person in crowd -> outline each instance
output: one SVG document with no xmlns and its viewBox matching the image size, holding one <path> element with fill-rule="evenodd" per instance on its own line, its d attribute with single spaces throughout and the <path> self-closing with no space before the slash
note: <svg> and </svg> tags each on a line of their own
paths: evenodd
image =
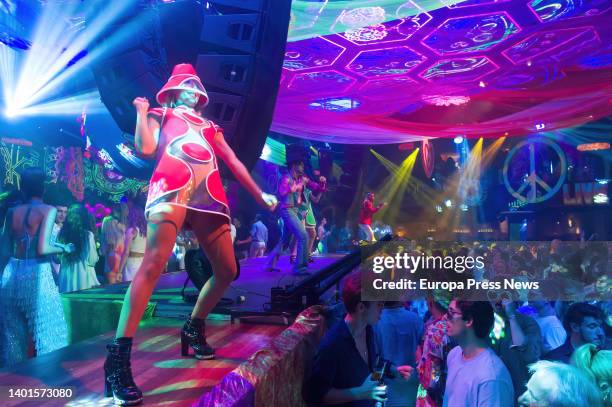
<svg viewBox="0 0 612 407">
<path fill-rule="evenodd" d="M 42 200 L 45 176 L 42 170 L 33 167 L 25 170 L 21 176 L 22 195 L 25 203 L 8 210 L 3 228 L 3 236 L 8 237 L 1 249 L 8 252 L 9 260 L 3 271 L 0 282 L 0 342 L 0 366 L 12 366 L 28 357 L 28 344 L 32 341 L 36 357 L 68 345 L 67 327 L 60 296 L 52 276 L 50 256 L 61 253 L 68 254 L 74 251 L 74 244 L 51 243 L 51 236 L 57 211 L 54 207 L 44 204 Z"/>
<path fill-rule="evenodd" d="M 353 227 L 349 219 L 345 221 L 345 226 L 340 229 L 338 236 L 338 245 L 339 249 L 343 251 L 350 250 L 353 244 Z"/>
<path fill-rule="evenodd" d="M 237 268 L 229 226 L 231 218 L 228 202 L 219 172 L 218 158 L 224 162 L 236 179 L 261 206 L 273 211 L 277 203 L 276 197 L 264 193 L 254 181 L 246 168 L 225 140 L 222 129 L 201 114 L 209 99 L 206 91 L 193 66 L 189 64 L 178 64 L 173 68 L 172 75 L 156 96 L 157 102 L 163 107 L 151 109 L 147 98 L 138 97 L 133 100 L 136 111 L 135 145 L 139 154 L 156 158 L 155 167 L 150 181 L 145 211 L 147 219 L 147 242 L 144 258 L 126 293 L 114 340 L 107 345 L 108 354 L 104 366 L 106 396 L 112 396 L 116 403 L 133 405 L 142 402 L 144 396 L 133 380 L 131 369 L 131 350 L 134 336 L 155 286 L 172 252 L 179 231 L 185 226 L 193 230 L 201 247 L 212 266 L 213 274 L 200 291 L 196 304 L 181 331 L 181 354 L 199 359 L 211 359 L 215 357 L 214 349 L 206 342 L 205 319 L 236 276 Z"/>
<path fill-rule="evenodd" d="M 595 344 L 590 343 L 581 346 L 575 350 L 571 358 L 571 364 L 579 369 L 592 379 L 598 387 L 601 392 L 602 398 L 605 406 L 608 407 L 612 406 L 612 351 L 599 349 Z"/>
<path fill-rule="evenodd" d="M 122 206 L 117 204 L 112 207 L 111 214 L 103 219 L 101 229 L 101 251 L 105 260 L 105 275 L 108 283 L 113 284 L 122 281 L 121 271 L 121 261 L 125 248 L 125 225 L 127 214 L 123 209 Z"/>
<path fill-rule="evenodd" d="M 560 346 L 544 355 L 544 359 L 554 361 L 569 363 L 571 356 L 575 349 L 585 344 L 593 344 L 599 347 L 604 347 L 606 344 L 606 337 L 604 329 L 604 315 L 600 308 L 587 303 L 574 303 L 567 309 L 564 319 L 564 326 L 568 333 L 566 341 Z"/>
<path fill-rule="evenodd" d="M 123 281 L 132 281 L 143 260 L 146 246 L 146 221 L 143 208 L 139 207 L 135 202 L 128 201 L 128 211 L 124 247 L 122 256 L 120 269 L 122 270 Z"/>
<path fill-rule="evenodd" d="M 185 259 L 188 248 L 188 244 L 182 232 L 177 237 L 173 249 L 171 261 L 169 261 L 168 267 L 168 271 L 186 271 L 186 264 Z M 172 265 L 174 267 L 169 267 Z"/>
<path fill-rule="evenodd" d="M 506 367 L 501 360 L 488 346 L 490 333 L 493 327 L 494 319 L 494 313 L 493 308 L 489 302 L 481 301 L 465 301 L 454 299 L 450 304 L 448 309 L 449 327 L 448 333 L 459 345 L 451 350 L 447 358 L 448 370 L 443 406 L 447 407 L 464 406 L 510 407 L 514 406 L 514 393 L 512 380 Z"/>
<path fill-rule="evenodd" d="M 233 217 L 230 227 L 234 232 L 229 231 L 234 234 L 233 240 L 235 248 L 237 260 L 247 259 L 249 255 L 249 243 L 247 234 L 249 230 L 245 227 L 243 227 L 240 218 L 236 217 Z"/>
<path fill-rule="evenodd" d="M 262 214 L 256 214 L 254 221 L 252 225 L 249 237 L 246 239 L 238 242 L 238 244 L 245 244 L 250 243 L 249 256 L 251 258 L 257 257 L 261 257 L 265 255 L 266 247 L 268 239 L 268 229 L 262 221 Z"/>
<path fill-rule="evenodd" d="M 230 223 L 230 235 L 232 243 L 233 245 L 236 241 L 237 233 L 237 229 L 236 225 L 237 221 L 237 218 L 233 218 L 231 222 Z"/>
<path fill-rule="evenodd" d="M 318 250 L 320 254 L 326 254 L 328 251 L 328 247 L 327 240 L 331 233 L 330 231 L 326 230 L 327 218 L 323 216 L 317 230 L 317 235 L 319 250 Z"/>
<path fill-rule="evenodd" d="M 518 398 L 518 404 L 523 407 L 603 407 L 601 394 L 588 376 L 575 367 L 564 363 L 547 361 L 542 360 L 530 365 L 529 369 L 532 375 L 526 386 L 526 391 Z"/>
<path fill-rule="evenodd" d="M 57 211 L 55 221 L 53 227 L 51 238 L 51 242 L 52 244 L 58 241 L 58 238 L 63 226 L 67 216 L 68 207 L 67 203 L 58 201 L 54 205 Z M 54 278 L 59 285 L 60 261 L 59 256 L 53 256 L 51 264 L 54 274 Z"/>
<path fill-rule="evenodd" d="M 410 366 L 414 369 L 416 365 L 415 354 L 423 332 L 423 323 L 416 313 L 407 310 L 402 302 L 386 302 L 379 321 L 375 326 L 376 341 L 380 356 L 384 359 L 390 361 L 396 366 Z M 415 405 L 418 383 L 417 375 L 412 375 L 410 379 L 397 378 L 388 381 L 388 397 L 384 407 L 406 407 Z"/>
<path fill-rule="evenodd" d="M 290 241 L 292 237 L 296 239 L 297 243 L 297 255 L 296 260 L 293 266 L 293 273 L 297 275 L 302 275 L 307 274 L 307 270 L 309 259 L 307 251 L 308 237 L 304 224 L 300 218 L 300 210 L 302 206 L 304 190 L 309 189 L 317 193 L 326 189 L 326 181 L 325 177 L 320 176 L 317 183 L 313 181 L 305 175 L 304 158 L 297 155 L 294 157 L 288 157 L 287 160 L 289 169 L 288 173 L 281 178 L 278 189 L 278 193 L 280 198 L 280 216 L 283 220 L 284 228 L 282 238 L 272 250 L 269 254 L 267 270 L 271 271 L 275 269 L 277 260 L 284 249 L 290 246 Z"/>
<path fill-rule="evenodd" d="M 57 212 L 55 220 L 53 227 L 52 238 L 57 239 L 67 217 L 67 213 L 68 207 L 65 203 L 55 205 Z"/>
<path fill-rule="evenodd" d="M 416 356 L 418 361 L 417 369 L 419 384 L 416 402 L 416 407 L 441 407 L 445 388 L 447 371 L 447 355 L 454 346 L 454 343 L 448 334 L 449 322 L 447 315 L 449 303 L 448 297 L 441 292 L 436 292 L 435 295 L 427 295 L 427 306 L 431 316 L 425 325 L 422 342 L 417 350 Z"/>
<path fill-rule="evenodd" d="M 560 346 L 565 342 L 567 335 L 565 328 L 557 316 L 552 302 L 539 300 L 540 301 L 530 301 L 529 304 L 534 308 L 537 313 L 535 319 L 540 327 L 543 345 L 542 352 L 544 354 Z"/>
<path fill-rule="evenodd" d="M 22 203 L 23 201 L 21 191 L 15 188 L 11 188 L 0 193 L 0 225 L 4 225 L 7 213 L 12 208 Z M 3 228 L 0 237 L 0 270 L 3 270 L 7 263 L 11 255 L 9 248 L 11 230 Z"/>
<path fill-rule="evenodd" d="M 499 338 L 495 340 L 492 347 L 509 371 L 514 387 L 514 394 L 519 395 L 525 391 L 525 386 L 529 378 L 528 366 L 538 361 L 541 355 L 541 337 L 540 328 L 533 318 L 517 311 L 517 303 L 508 298 L 505 298 L 494 304 L 497 314 L 501 316 L 503 321 L 503 328 Z"/>
<path fill-rule="evenodd" d="M 311 256 L 314 249 L 314 244 L 318 234 L 316 227 L 317 227 L 313 209 L 312 207 L 312 203 L 319 203 L 324 191 L 320 190 L 314 192 L 306 187 L 303 194 L 304 200 L 303 204 L 305 209 L 303 217 L 305 227 L 308 237 L 307 250 L 309 261 L 312 261 Z M 320 177 L 320 172 L 315 170 L 312 174 L 316 177 Z"/>
<path fill-rule="evenodd" d="M 359 216 L 359 226 L 360 230 L 365 237 L 365 241 L 372 242 L 376 241 L 371 225 L 372 225 L 372 219 L 373 215 L 381 209 L 386 203 L 381 203 L 377 206 L 374 206 L 375 194 L 371 192 L 368 192 L 364 201 L 362 204 Z"/>
<path fill-rule="evenodd" d="M 59 288 L 60 292 L 68 292 L 82 290 L 100 285 L 95 272 L 95 266 L 99 258 L 98 256 L 94 234 L 92 230 L 90 229 L 91 225 L 89 213 L 83 205 L 79 204 L 72 204 L 68 210 L 66 220 L 60 232 L 58 240 L 64 244 L 73 243 L 75 248 L 73 253 L 65 254 L 60 257 L 61 261 L 59 280 Z"/>
<path fill-rule="evenodd" d="M 346 317 L 329 329 L 322 341 L 316 354 L 310 374 L 306 381 L 303 394 L 308 402 L 321 406 L 338 405 L 345 407 L 373 407 L 376 401 L 384 401 L 386 397 L 386 389 L 373 380 L 372 374 L 377 356 L 373 326 L 379 321 L 384 302 L 365 302 L 361 300 L 361 275 L 357 272 L 348 275 L 343 284 L 342 299 L 347 312 Z M 412 373 L 412 366 L 400 366 L 391 370 L 408 381 Z"/>
</svg>

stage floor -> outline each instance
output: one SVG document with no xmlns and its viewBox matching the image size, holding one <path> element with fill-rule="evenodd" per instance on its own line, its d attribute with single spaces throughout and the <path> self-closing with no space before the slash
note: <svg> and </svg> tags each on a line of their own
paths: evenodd
<svg viewBox="0 0 612 407">
<path fill-rule="evenodd" d="M 247 259 L 241 262 L 241 275 L 227 292 L 226 297 L 233 299 L 243 295 L 246 299 L 244 303 L 226 308 L 217 308 L 207 322 L 208 342 L 217 350 L 217 358 L 212 361 L 199 361 L 194 358 L 184 358 L 180 356 L 180 328 L 194 305 L 182 301 L 181 292 L 186 276 L 185 272 L 163 274 L 151 299 L 156 305 L 153 318 L 143 321 L 137 336 L 133 353 L 133 371 L 137 382 L 145 394 L 145 405 L 189 406 L 230 372 L 256 352 L 269 344 L 271 340 L 287 327 L 281 325 L 236 323 L 231 325 L 228 316 L 222 315 L 230 310 L 249 311 L 263 311 L 265 303 L 270 301 L 270 288 L 295 284 L 305 277 L 293 276 L 287 256 L 283 256 L 278 264 L 281 272 L 265 272 L 266 258 Z M 101 406 L 112 405 L 112 399 L 103 397 L 103 364 L 106 353 L 105 344 L 111 340 L 114 332 L 108 332 L 76 343 L 52 353 L 28 360 L 8 371 L 0 371 L 0 406 Z M 22 400 L 8 399 L 7 392 L 9 388 L 52 388 L 73 387 L 74 397 L 70 400 Z M 70 293 L 71 296 L 96 302 L 122 300 L 129 283 L 121 283 Z M 309 268 L 314 272 L 338 260 L 342 255 L 317 256 Z"/>
<path fill-rule="evenodd" d="M 189 406 L 210 388 L 220 382 L 223 377 L 245 361 L 258 350 L 264 347 L 285 328 L 273 325 L 231 324 L 227 321 L 207 321 L 208 342 L 216 349 L 216 360 L 199 361 L 192 357 L 181 357 L 179 332 L 184 321 L 167 318 L 153 318 L 141 324 L 133 352 L 132 367 L 136 381 L 145 395 L 145 406 Z M 24 362 L 10 372 L 0 372 L 0 406 L 112 406 L 112 398 L 103 398 L 103 365 L 106 353 L 105 344 L 113 337 L 111 332 Z M 74 396 L 71 400 L 22 400 L 8 399 L 7 387 L 14 388 L 58 388 L 73 387 Z"/>
<path fill-rule="evenodd" d="M 282 256 L 277 265 L 281 272 L 265 272 L 266 257 L 245 259 L 241 261 L 241 273 L 239 278 L 233 283 L 224 296 L 235 302 L 231 305 L 226 307 L 218 307 L 212 312 L 222 315 L 228 315 L 231 310 L 242 311 L 263 311 L 265 303 L 270 302 L 270 291 L 272 287 L 292 285 L 306 277 L 293 275 L 287 256 Z M 150 300 L 156 303 L 154 317 L 185 318 L 192 310 L 193 304 L 184 301 L 181 295 L 181 290 L 187 276 L 186 272 L 163 273 Z M 110 301 L 123 300 L 124 295 L 127 290 L 129 283 L 118 283 L 68 294 L 72 297 L 102 301 Z M 330 254 L 325 256 L 314 256 L 309 268 L 313 272 L 319 270 L 340 259 L 344 254 Z M 196 291 L 193 285 L 189 282 L 187 292 L 195 295 Z M 241 295 L 246 300 L 239 304 L 237 300 Z"/>
</svg>

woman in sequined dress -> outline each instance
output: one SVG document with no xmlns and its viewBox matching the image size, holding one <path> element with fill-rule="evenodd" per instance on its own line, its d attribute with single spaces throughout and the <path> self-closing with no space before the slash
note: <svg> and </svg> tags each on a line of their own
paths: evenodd
<svg viewBox="0 0 612 407">
<path fill-rule="evenodd" d="M 10 209 L 7 214 L 2 235 L 7 239 L 1 245 L 3 250 L 8 250 L 9 260 L 3 271 L 0 283 L 0 366 L 11 366 L 27 358 L 29 343 L 33 343 L 35 356 L 42 355 L 68 345 L 67 327 L 60 296 L 52 275 L 51 255 L 74 252 L 74 245 L 70 244 L 51 243 L 51 236 L 56 215 L 55 207 L 44 204 L 41 198 L 43 194 L 45 176 L 41 169 L 29 168 L 21 175 L 21 188 L 26 203 Z"/>
</svg>

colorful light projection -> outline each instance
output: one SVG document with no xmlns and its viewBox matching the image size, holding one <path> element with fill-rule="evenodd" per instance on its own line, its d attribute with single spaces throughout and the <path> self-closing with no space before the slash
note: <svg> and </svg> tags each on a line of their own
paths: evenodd
<svg viewBox="0 0 612 407">
<path fill-rule="evenodd" d="M 536 124 L 545 123 L 545 131 L 577 126 L 612 114 L 610 99 L 612 60 L 609 56 L 612 33 L 609 22 L 610 3 L 600 0 L 527 0 L 519 1 L 489 0 L 445 1 L 441 3 L 402 1 L 328 1 L 314 2 L 297 0 L 293 4 L 293 14 L 309 18 L 293 20 L 272 130 L 280 133 L 325 142 L 371 144 L 398 143 L 418 140 L 429 137 L 454 137 L 458 134 L 474 137 L 499 137 L 505 134 L 524 135 L 536 131 Z M 328 103 L 324 101 L 351 101 Z"/>
</svg>

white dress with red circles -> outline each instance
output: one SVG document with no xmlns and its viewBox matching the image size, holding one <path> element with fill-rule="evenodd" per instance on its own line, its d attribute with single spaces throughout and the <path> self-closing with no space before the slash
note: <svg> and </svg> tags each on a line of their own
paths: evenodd
<svg viewBox="0 0 612 407">
<path fill-rule="evenodd" d="M 181 206 L 199 212 L 221 215 L 230 220 L 230 213 L 226 195 L 222 184 L 216 157 L 214 137 L 222 129 L 211 121 L 204 119 L 190 109 L 180 107 L 176 108 L 151 108 L 148 113 L 160 122 L 160 129 L 155 169 L 151 178 L 145 212 L 147 216 L 160 204 L 167 204 Z"/>
</svg>

